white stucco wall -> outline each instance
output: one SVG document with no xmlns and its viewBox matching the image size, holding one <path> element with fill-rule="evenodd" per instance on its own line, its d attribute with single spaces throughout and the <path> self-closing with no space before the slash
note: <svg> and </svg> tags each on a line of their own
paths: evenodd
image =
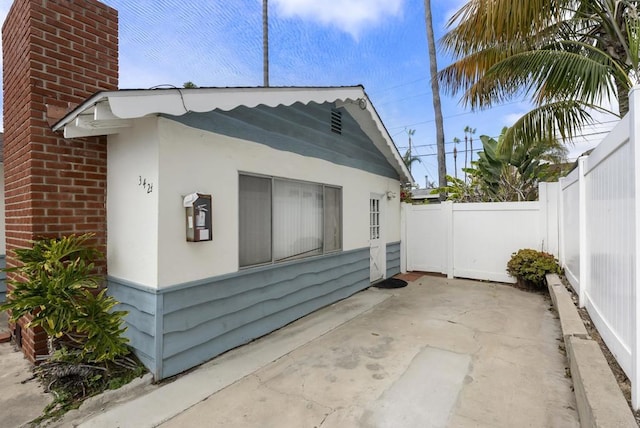
<svg viewBox="0 0 640 428">
<path fill-rule="evenodd" d="M 399 181 L 317 159 L 272 149 L 264 145 L 236 139 L 188 127 L 167 119 L 159 118 L 154 132 L 152 120 L 145 122 L 144 129 L 137 129 L 109 140 L 109 243 L 110 251 L 109 274 L 158 288 L 238 271 L 238 172 L 248 172 L 341 186 L 343 190 L 343 251 L 369 247 L 369 198 L 371 193 L 395 192 L 396 197 L 390 201 L 383 197 L 384 240 L 388 242 L 400 241 Z M 181 197 L 194 192 L 212 194 L 213 241 L 196 243 L 185 242 L 185 215 Z M 152 177 L 154 188 L 151 194 L 144 193 L 137 185 L 138 175 Z M 131 218 L 122 204 L 129 204 L 136 212 Z M 157 148 L 152 146 L 155 135 L 158 139 Z M 152 260 L 157 247 L 157 264 Z"/>
<path fill-rule="evenodd" d="M 107 217 L 107 258 L 109 275 L 144 285 L 155 287 L 158 281 L 158 205 L 159 193 L 157 117 L 136 121 L 136 125 L 117 135 L 108 136 Z M 148 183 L 152 183 L 153 187 L 149 190 Z M 146 187 L 141 185 L 141 181 L 147 183 Z"/>
</svg>

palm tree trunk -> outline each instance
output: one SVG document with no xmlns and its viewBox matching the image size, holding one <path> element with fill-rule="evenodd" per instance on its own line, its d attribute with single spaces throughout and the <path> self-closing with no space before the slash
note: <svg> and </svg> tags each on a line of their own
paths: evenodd
<svg viewBox="0 0 640 428">
<path fill-rule="evenodd" d="M 424 0 L 425 10 L 425 18 L 427 37 L 429 55 L 430 71 L 432 95 L 436 128 L 436 142 L 437 148 L 438 170 L 439 187 L 443 188 L 447 185 L 446 176 L 446 164 L 444 138 L 444 129 L 442 111 L 439 90 L 439 83 L 437 75 L 438 70 L 437 63 L 435 41 L 433 28 L 432 15 L 430 0 Z M 446 195 L 442 192 L 439 199 L 444 200 Z"/>
<path fill-rule="evenodd" d="M 454 173 L 456 180 L 457 178 L 457 149 L 454 144 L 453 154 L 454 160 Z"/>
<path fill-rule="evenodd" d="M 464 169 L 465 167 L 464 176 L 464 180 L 466 184 L 467 178 L 467 174 L 466 170 L 468 166 L 468 142 L 467 131 L 465 127 L 465 158 Z"/>
<path fill-rule="evenodd" d="M 626 83 L 619 80 L 620 79 L 616 79 L 616 86 L 618 98 L 619 110 L 619 114 L 621 118 L 628 113 L 629 109 L 629 87 Z"/>
</svg>

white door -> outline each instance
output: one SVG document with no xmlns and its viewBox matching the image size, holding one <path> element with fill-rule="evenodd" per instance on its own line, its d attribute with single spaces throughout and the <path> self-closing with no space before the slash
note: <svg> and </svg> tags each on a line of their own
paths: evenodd
<svg viewBox="0 0 640 428">
<path fill-rule="evenodd" d="M 370 207 L 369 205 L 370 216 L 370 281 L 373 282 L 377 281 L 383 278 L 385 255 L 384 246 L 381 238 L 382 234 L 381 223 L 381 197 L 372 195 L 370 198 Z"/>
</svg>

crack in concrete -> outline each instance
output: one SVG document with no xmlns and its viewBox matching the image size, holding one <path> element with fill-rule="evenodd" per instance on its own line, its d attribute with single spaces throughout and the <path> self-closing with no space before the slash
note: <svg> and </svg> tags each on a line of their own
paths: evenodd
<svg viewBox="0 0 640 428">
<path fill-rule="evenodd" d="M 279 390 L 269 385 L 264 381 L 261 378 L 256 372 L 251 374 L 257 379 L 260 386 L 274 393 L 289 397 L 295 398 L 299 398 L 306 402 L 310 404 L 315 405 L 321 408 L 326 409 L 324 418 L 322 420 L 319 426 L 321 426 L 327 418 L 330 415 L 338 411 L 332 407 L 319 402 L 310 398 L 306 396 L 305 391 L 305 384 L 306 380 L 303 376 L 301 387 L 303 393 L 290 393 Z"/>
<path fill-rule="evenodd" d="M 324 418 L 322 419 L 317 427 L 317 428 L 321 428 L 329 417 L 330 416 L 334 414 L 339 409 L 334 409 L 332 407 L 330 412 L 325 414 Z"/>
</svg>

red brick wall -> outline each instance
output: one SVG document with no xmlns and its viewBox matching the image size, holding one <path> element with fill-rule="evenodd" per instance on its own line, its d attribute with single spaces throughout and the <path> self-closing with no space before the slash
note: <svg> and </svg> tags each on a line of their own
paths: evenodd
<svg viewBox="0 0 640 428">
<path fill-rule="evenodd" d="M 33 239 L 91 232 L 96 234 L 95 242 L 104 252 L 106 243 L 106 142 L 103 137 L 70 140 L 52 132 L 46 115 L 47 105 L 70 107 L 80 103 L 97 91 L 118 89 L 118 24 L 117 11 L 94 0 L 15 0 L 2 29 L 3 44 L 5 209 L 6 225 L 7 267 L 16 265 L 11 249 L 29 246 Z M 47 349 L 41 333 L 22 330 L 22 347 L 31 362 Z"/>
</svg>

